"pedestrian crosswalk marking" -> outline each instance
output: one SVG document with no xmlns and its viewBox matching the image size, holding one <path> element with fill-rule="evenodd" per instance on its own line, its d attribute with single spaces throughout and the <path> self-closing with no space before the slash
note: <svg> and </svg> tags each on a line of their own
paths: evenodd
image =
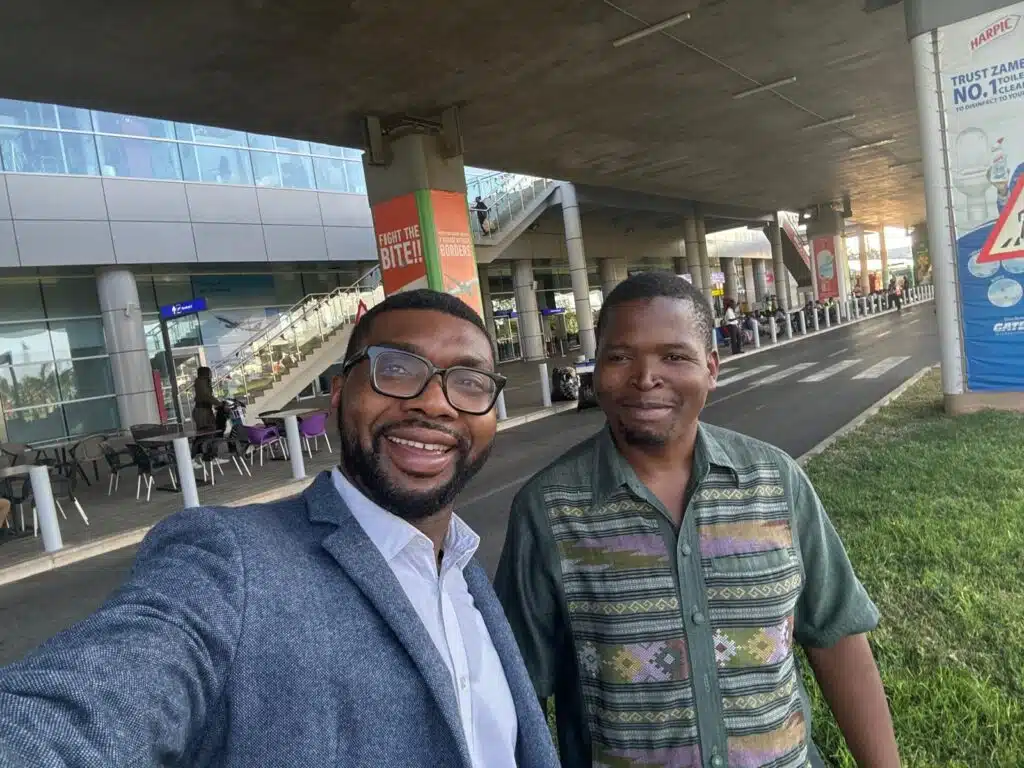
<svg viewBox="0 0 1024 768">
<path fill-rule="evenodd" d="M 892 331 L 891 330 L 887 330 L 877 334 L 876 337 L 880 339 L 885 337 L 889 335 Z"/>
<path fill-rule="evenodd" d="M 839 350 L 829 354 L 828 357 L 830 358 L 838 356 L 848 351 L 849 351 L 850 347 L 844 347 Z"/>
<path fill-rule="evenodd" d="M 735 383 L 779 367 L 774 364 L 760 366 L 728 376 L 717 381 L 717 386 L 720 387 Z"/>
<path fill-rule="evenodd" d="M 814 383 L 826 380 L 848 368 L 860 363 L 862 359 L 847 359 L 838 362 L 829 367 L 800 380 L 803 383 Z"/>
<path fill-rule="evenodd" d="M 796 364 L 790 367 L 774 373 L 762 379 L 754 384 L 754 386 L 763 386 L 773 384 L 816 365 L 815 361 Z"/>
<path fill-rule="evenodd" d="M 907 323 L 908 325 L 912 325 L 917 323 L 920 322 L 920 318 L 917 318 L 912 320 Z"/>
<path fill-rule="evenodd" d="M 886 358 L 857 375 L 852 378 L 855 380 L 872 379 L 876 379 L 910 359 L 910 356 L 897 356 Z"/>
</svg>

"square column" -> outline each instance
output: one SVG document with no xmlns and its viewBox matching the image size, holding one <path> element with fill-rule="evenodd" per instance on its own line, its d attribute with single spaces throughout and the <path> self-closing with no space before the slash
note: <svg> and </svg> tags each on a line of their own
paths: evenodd
<svg viewBox="0 0 1024 768">
<path fill-rule="evenodd" d="M 368 152 L 363 159 L 385 295 L 423 287 L 447 292 L 463 300 L 482 315 L 483 311 L 473 240 L 470 229 L 464 167 L 461 155 L 447 158 L 442 151 L 440 136 L 410 132 L 389 142 L 390 159 L 386 165 L 372 164 Z"/>
<path fill-rule="evenodd" d="M 762 259 L 753 260 L 753 265 L 755 284 L 755 295 L 756 301 L 760 302 L 764 301 L 769 292 L 767 285 L 767 261 Z"/>
<path fill-rule="evenodd" d="M 720 259 L 721 266 L 724 276 L 724 296 L 738 301 L 738 272 L 735 258 L 729 257 L 724 257 Z"/>
<path fill-rule="evenodd" d="M 582 354 L 588 359 L 594 359 L 596 355 L 596 338 L 594 328 L 593 315 L 590 303 L 590 290 L 578 203 L 574 186 L 570 183 L 564 182 L 560 185 L 559 192 L 563 215 L 570 275 L 573 291 Z"/>
<path fill-rule="evenodd" d="M 700 248 L 698 242 L 697 225 L 695 216 L 685 216 L 683 220 L 684 234 L 684 244 L 687 269 L 694 287 L 703 292 L 704 288 L 703 275 L 701 264 Z"/>
<path fill-rule="evenodd" d="M 532 260 L 524 259 L 513 262 L 513 281 L 520 333 L 522 340 L 524 359 L 528 361 L 542 360 L 546 357 L 535 288 L 534 273 L 532 267 Z"/>
<path fill-rule="evenodd" d="M 789 274 L 784 262 L 782 238 L 782 230 L 777 213 L 775 219 L 769 225 L 770 243 L 771 241 L 775 293 L 779 306 L 784 310 L 788 310 L 792 307 L 789 293 Z"/>
<path fill-rule="evenodd" d="M 880 226 L 878 230 L 879 246 L 881 262 L 882 281 L 883 289 L 888 286 L 890 278 L 889 271 L 887 247 L 884 226 Z"/>
<path fill-rule="evenodd" d="M 756 282 L 754 271 L 754 260 L 745 258 L 741 259 L 746 297 L 746 303 L 751 306 L 760 299 L 757 297 Z"/>
<path fill-rule="evenodd" d="M 625 258 L 606 258 L 599 261 L 599 267 L 602 291 L 605 299 L 617 285 L 625 280 L 628 275 L 626 262 Z"/>
<path fill-rule="evenodd" d="M 860 267 L 860 286 L 862 291 L 866 296 L 870 291 L 870 284 L 868 266 L 868 254 L 866 236 L 866 232 L 862 226 L 858 230 L 858 244 Z"/>
<path fill-rule="evenodd" d="M 701 289 L 709 305 L 714 308 L 712 276 L 706 238 L 706 228 L 703 216 L 698 207 L 696 214 L 696 232 L 701 278 Z"/>
</svg>

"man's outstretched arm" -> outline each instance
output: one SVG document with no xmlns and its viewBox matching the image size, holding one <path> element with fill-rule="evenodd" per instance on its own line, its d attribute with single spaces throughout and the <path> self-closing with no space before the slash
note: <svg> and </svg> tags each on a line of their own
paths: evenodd
<svg viewBox="0 0 1024 768">
<path fill-rule="evenodd" d="M 242 625 L 245 583 L 241 553 L 232 531 L 213 511 L 198 509 L 168 519 L 146 537 L 129 581 L 96 614 L 54 638 L 25 659 L 0 670 L 0 768 L 34 766 L 88 768 L 104 766 L 177 764 L 193 747 L 205 728 L 206 719 L 219 700 Z"/>
<path fill-rule="evenodd" d="M 900 761 L 891 717 L 882 682 L 866 634 L 858 634 L 845 637 L 829 648 L 805 648 L 819 685 L 843 734 L 848 747 L 857 764 L 863 768 L 898 768 Z"/>
</svg>

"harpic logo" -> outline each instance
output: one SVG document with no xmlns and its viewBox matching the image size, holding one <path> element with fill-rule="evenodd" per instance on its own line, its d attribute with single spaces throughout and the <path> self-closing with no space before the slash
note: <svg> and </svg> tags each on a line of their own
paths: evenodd
<svg viewBox="0 0 1024 768">
<path fill-rule="evenodd" d="M 1003 18 L 988 26 L 970 41 L 970 46 L 972 53 L 976 51 L 983 46 L 1000 38 L 1014 31 L 1016 28 L 1020 19 L 1019 15 L 1011 15 Z"/>
</svg>

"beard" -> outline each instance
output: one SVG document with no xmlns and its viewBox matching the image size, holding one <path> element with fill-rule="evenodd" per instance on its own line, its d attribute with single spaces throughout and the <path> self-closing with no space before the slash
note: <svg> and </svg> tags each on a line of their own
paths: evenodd
<svg viewBox="0 0 1024 768">
<path fill-rule="evenodd" d="M 672 436 L 672 430 L 632 427 L 620 422 L 620 430 L 623 440 L 630 445 L 640 448 L 659 448 L 665 446 L 670 440 Z"/>
<path fill-rule="evenodd" d="M 412 419 L 378 428 L 373 434 L 369 452 L 363 447 L 354 431 L 347 429 L 339 417 L 343 467 L 362 491 L 379 506 L 391 513 L 411 523 L 431 517 L 453 504 L 456 497 L 484 465 L 493 444 L 489 444 L 475 457 L 471 457 L 469 441 L 437 424 L 418 419 Z M 454 472 L 449 480 L 435 488 L 423 491 L 403 488 L 390 477 L 384 466 L 380 446 L 390 430 L 403 426 L 413 426 L 442 430 L 459 440 L 453 449 L 457 454 Z"/>
</svg>

